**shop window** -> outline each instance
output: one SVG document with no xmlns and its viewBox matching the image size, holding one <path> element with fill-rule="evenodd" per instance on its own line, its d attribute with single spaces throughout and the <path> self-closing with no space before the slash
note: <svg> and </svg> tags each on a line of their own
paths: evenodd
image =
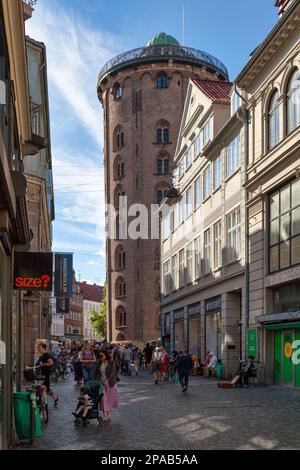
<svg viewBox="0 0 300 470">
<path fill-rule="evenodd" d="M 296 179 L 270 195 L 269 200 L 269 269 L 271 273 L 295 265 L 300 264 L 300 179 Z"/>
</svg>

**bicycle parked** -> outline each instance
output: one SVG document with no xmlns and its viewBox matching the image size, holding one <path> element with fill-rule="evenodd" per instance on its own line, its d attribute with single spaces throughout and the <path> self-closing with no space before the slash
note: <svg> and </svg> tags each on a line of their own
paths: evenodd
<svg viewBox="0 0 300 470">
<path fill-rule="evenodd" d="M 60 377 L 63 381 L 64 380 L 68 379 L 70 375 L 74 372 L 74 367 L 72 363 L 73 362 L 66 362 L 59 359 L 58 359 L 53 363 L 52 377 L 55 382 L 59 382 L 58 381 Z"/>
</svg>

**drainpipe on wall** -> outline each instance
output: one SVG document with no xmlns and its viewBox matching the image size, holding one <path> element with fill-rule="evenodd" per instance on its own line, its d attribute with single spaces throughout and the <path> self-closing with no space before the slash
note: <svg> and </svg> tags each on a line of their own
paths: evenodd
<svg viewBox="0 0 300 470">
<path fill-rule="evenodd" d="M 244 301 L 245 305 L 245 322 L 244 341 L 245 347 L 244 356 L 244 360 L 247 356 L 246 352 L 247 338 L 247 331 L 249 327 L 249 260 L 249 231 L 248 216 L 246 207 L 247 199 L 247 188 L 244 189 L 245 211 L 244 223 L 245 237 L 245 284 L 244 282 L 245 297 Z M 241 98 L 244 104 L 238 112 L 238 116 L 240 120 L 244 123 L 244 156 L 245 154 L 244 163 L 244 186 L 248 179 L 247 169 L 249 161 L 249 127 L 250 115 L 249 111 L 246 106 L 248 102 L 239 92 L 235 83 L 235 91 L 237 95 Z"/>
</svg>

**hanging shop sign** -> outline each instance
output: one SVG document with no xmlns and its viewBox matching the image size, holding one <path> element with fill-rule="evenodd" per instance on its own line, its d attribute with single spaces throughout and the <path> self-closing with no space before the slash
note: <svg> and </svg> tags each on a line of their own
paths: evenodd
<svg viewBox="0 0 300 470">
<path fill-rule="evenodd" d="M 68 314 L 69 312 L 70 299 L 66 297 L 67 298 L 56 298 L 56 313 L 61 314 Z"/>
<path fill-rule="evenodd" d="M 73 254 L 67 253 L 55 253 L 55 271 L 54 294 L 56 298 L 62 298 L 66 297 L 68 298 L 72 297 L 72 292 L 73 270 Z"/>
<path fill-rule="evenodd" d="M 252 356 L 256 358 L 257 356 L 257 328 L 249 328 L 248 331 L 248 357 Z"/>
<path fill-rule="evenodd" d="M 52 291 L 53 271 L 53 253 L 20 252 L 16 252 L 14 256 L 14 273 L 13 288 L 17 290 L 27 290 Z"/>
</svg>

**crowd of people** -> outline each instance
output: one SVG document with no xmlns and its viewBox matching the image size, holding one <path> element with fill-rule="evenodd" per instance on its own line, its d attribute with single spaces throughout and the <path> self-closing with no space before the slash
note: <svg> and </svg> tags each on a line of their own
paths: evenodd
<svg viewBox="0 0 300 470">
<path fill-rule="evenodd" d="M 76 411 L 73 413 L 77 419 L 81 415 L 84 419 L 92 405 L 87 389 L 87 384 L 91 381 L 97 381 L 102 385 L 101 403 L 102 416 L 100 420 L 104 423 L 111 421 L 110 412 L 118 406 L 118 390 L 116 385 L 120 380 L 121 375 L 131 376 L 133 374 L 138 375 L 141 369 L 153 374 L 155 385 L 169 381 L 180 383 L 183 393 L 187 393 L 191 370 L 198 371 L 205 377 L 213 376 L 217 378 L 222 378 L 223 372 L 223 365 L 221 360 L 217 358 L 213 351 L 208 352 L 204 360 L 200 361 L 190 354 L 187 350 L 173 351 L 169 353 L 161 346 L 153 347 L 148 342 L 143 350 L 134 344 L 122 344 L 92 343 L 87 341 L 79 345 L 74 342 L 70 344 L 62 343 L 58 350 L 50 352 L 45 344 L 39 344 L 40 355 L 37 365 L 42 366 L 42 373 L 45 377 L 44 384 L 49 394 L 53 398 L 55 407 L 60 399 L 50 387 L 50 381 L 51 371 L 56 361 L 65 361 L 73 364 L 74 370 L 74 379 L 76 384 L 81 386 Z M 253 371 L 254 358 L 242 373 L 242 382 L 248 384 L 248 378 Z"/>
</svg>

